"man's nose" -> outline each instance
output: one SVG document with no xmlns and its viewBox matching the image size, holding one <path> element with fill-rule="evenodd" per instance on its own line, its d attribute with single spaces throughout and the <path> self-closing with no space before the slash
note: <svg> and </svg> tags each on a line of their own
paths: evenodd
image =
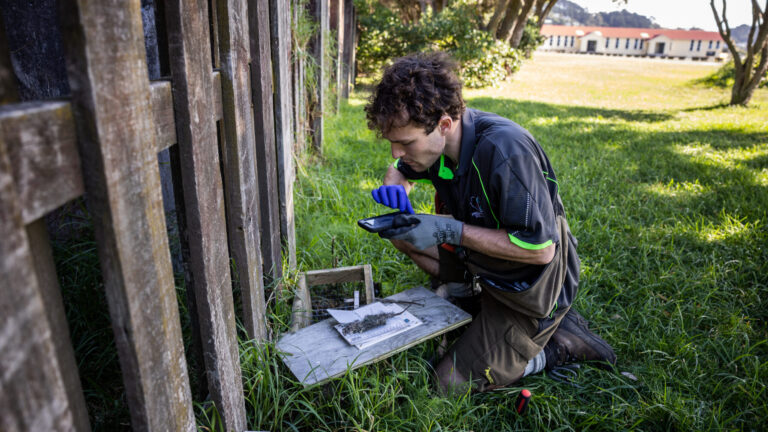
<svg viewBox="0 0 768 432">
<path fill-rule="evenodd" d="M 401 146 L 392 143 L 391 148 L 392 156 L 395 160 L 396 159 L 400 158 L 405 155 L 405 153 Z"/>
</svg>

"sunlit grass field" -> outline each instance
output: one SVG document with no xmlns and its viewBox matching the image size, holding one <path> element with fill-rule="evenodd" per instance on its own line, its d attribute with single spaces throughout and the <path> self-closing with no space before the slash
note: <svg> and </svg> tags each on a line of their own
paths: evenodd
<svg viewBox="0 0 768 432">
<path fill-rule="evenodd" d="M 691 84 L 718 67 L 700 63 L 570 55 L 538 54 L 501 88 L 467 91 L 468 106 L 505 115 L 530 130 L 548 154 L 557 173 L 571 229 L 578 240 L 583 273 L 576 307 L 616 349 L 619 364 L 613 373 L 583 367 L 572 387 L 541 375 L 525 378 L 520 385 L 534 392 L 529 414 L 520 418 L 512 408 L 520 387 L 450 399 L 436 393 L 429 360 L 435 355 L 436 342 L 428 342 L 375 365 L 359 369 L 325 385 L 302 388 L 271 349 L 243 345 L 243 372 L 250 423 L 252 429 L 285 430 L 762 430 L 768 417 L 768 350 L 766 324 L 768 301 L 768 90 L 759 91 L 748 109 L 724 107 L 730 92 Z M 385 296 L 429 281 L 386 242 L 356 227 L 355 220 L 388 211 L 371 200 L 370 190 L 377 187 L 390 158 L 388 145 L 366 130 L 363 109 L 366 93 L 357 93 L 328 121 L 322 157 L 305 158 L 300 164 L 295 198 L 300 270 L 370 263 Z M 431 212 L 433 190 L 420 184 L 411 198 L 417 211 Z M 275 329 L 285 329 L 287 303 L 271 305 Z"/>
</svg>

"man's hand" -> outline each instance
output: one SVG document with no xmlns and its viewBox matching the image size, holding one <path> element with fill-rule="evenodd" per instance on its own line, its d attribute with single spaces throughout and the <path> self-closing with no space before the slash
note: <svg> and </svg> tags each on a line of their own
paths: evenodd
<svg viewBox="0 0 768 432">
<path fill-rule="evenodd" d="M 378 234 L 383 238 L 406 241 L 414 245 L 417 249 L 423 250 L 431 246 L 446 243 L 456 245 L 460 244 L 463 227 L 463 223 L 450 217 L 423 214 L 409 215 L 404 214 L 395 216 L 392 228 L 383 231 Z"/>
<path fill-rule="evenodd" d="M 414 212 L 405 189 L 402 185 L 385 185 L 375 189 L 371 192 L 373 199 L 378 203 L 408 213 L 413 214 Z"/>
</svg>

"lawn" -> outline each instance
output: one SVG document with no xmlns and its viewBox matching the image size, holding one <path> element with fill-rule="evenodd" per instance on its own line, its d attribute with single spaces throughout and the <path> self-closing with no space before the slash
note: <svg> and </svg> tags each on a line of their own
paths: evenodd
<svg viewBox="0 0 768 432">
<path fill-rule="evenodd" d="M 582 268 L 580 291 L 575 306 L 616 349 L 619 364 L 614 372 L 582 368 L 572 387 L 540 375 L 525 378 L 520 384 L 534 393 L 529 414 L 523 418 L 514 413 L 513 402 L 521 387 L 448 399 L 435 392 L 430 362 L 437 344 L 430 341 L 379 363 L 352 372 L 325 385 L 302 388 L 270 348 L 243 344 L 242 359 L 250 428 L 270 430 L 671 430 L 761 430 L 768 415 L 768 335 L 766 330 L 768 282 L 768 90 L 757 92 L 749 108 L 725 107 L 730 91 L 691 84 L 718 67 L 700 63 L 570 55 L 538 54 L 501 88 L 467 91 L 468 106 L 504 115 L 530 130 L 548 154 L 557 173 L 571 229 L 578 239 Z M 366 130 L 363 109 L 367 94 L 358 91 L 328 122 L 323 157 L 306 158 L 299 166 L 295 211 L 301 270 L 370 263 L 384 295 L 427 283 L 428 279 L 384 241 L 356 227 L 355 220 L 387 211 L 370 199 L 369 191 L 377 186 L 390 159 L 388 145 Z M 413 196 L 414 207 L 423 213 L 431 210 L 432 189 L 419 184 Z M 286 329 L 286 302 L 271 305 L 275 329 Z"/>
</svg>

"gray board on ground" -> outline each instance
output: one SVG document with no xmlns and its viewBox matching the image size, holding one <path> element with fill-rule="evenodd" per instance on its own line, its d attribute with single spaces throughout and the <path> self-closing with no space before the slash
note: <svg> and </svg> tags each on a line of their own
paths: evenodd
<svg viewBox="0 0 768 432">
<path fill-rule="evenodd" d="M 317 384 L 344 374 L 348 368 L 353 369 L 382 360 L 427 340 L 461 326 L 471 321 L 470 315 L 424 287 L 417 287 L 388 297 L 385 301 L 401 302 L 401 306 L 423 321 L 421 325 L 370 347 L 360 350 L 346 342 L 333 326 L 337 322 L 330 318 L 297 331 L 283 335 L 277 345 L 284 362 L 298 379 L 305 385 Z"/>
</svg>

